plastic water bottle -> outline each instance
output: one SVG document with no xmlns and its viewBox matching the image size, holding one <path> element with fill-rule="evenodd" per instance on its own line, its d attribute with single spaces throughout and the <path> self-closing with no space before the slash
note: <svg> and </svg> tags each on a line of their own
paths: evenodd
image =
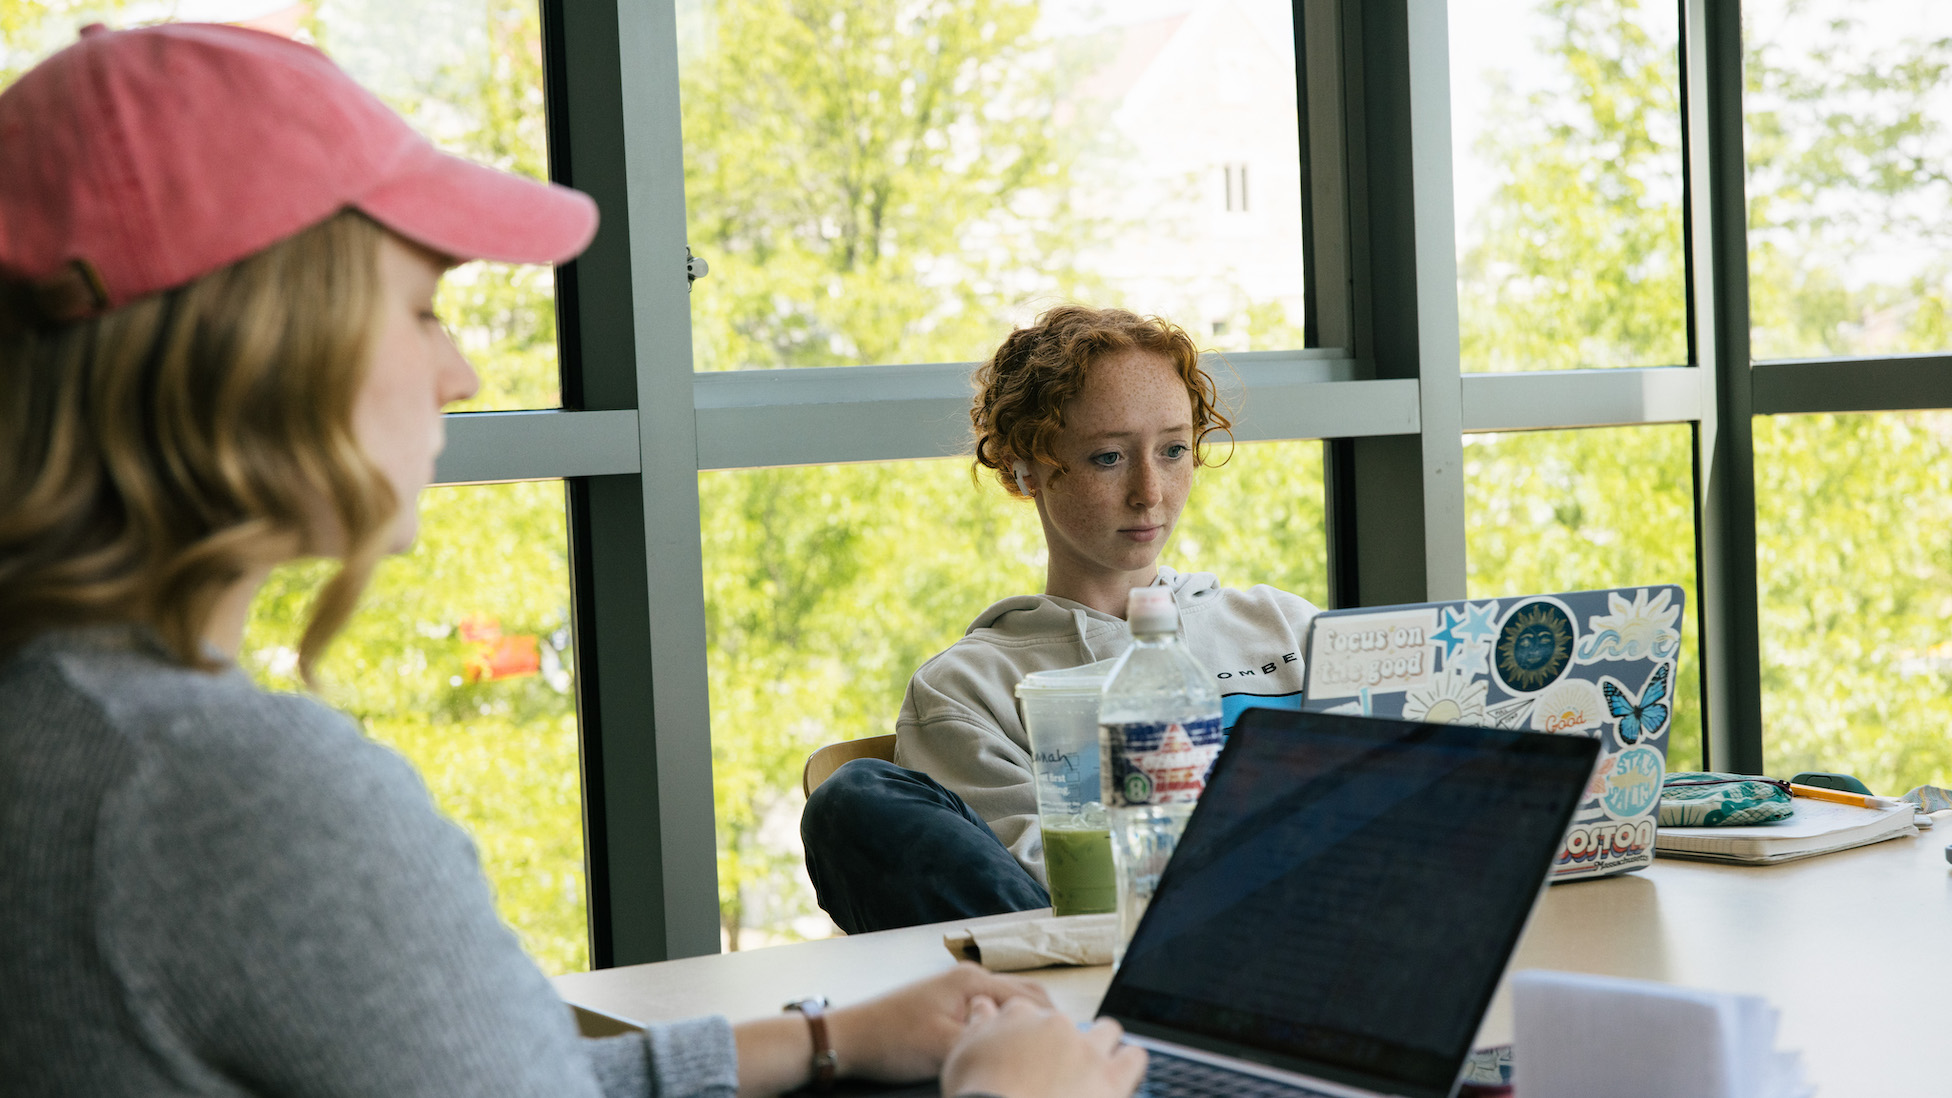
<svg viewBox="0 0 1952 1098">
<path fill-rule="evenodd" d="M 1126 617 L 1135 641 L 1109 672 L 1099 706 L 1102 797 L 1111 815 L 1114 856 L 1118 871 L 1120 928 L 1114 960 L 1120 962 L 1222 747 L 1222 703 L 1213 679 L 1179 639 L 1177 610 L 1169 588 L 1153 586 L 1131 589 Z"/>
</svg>

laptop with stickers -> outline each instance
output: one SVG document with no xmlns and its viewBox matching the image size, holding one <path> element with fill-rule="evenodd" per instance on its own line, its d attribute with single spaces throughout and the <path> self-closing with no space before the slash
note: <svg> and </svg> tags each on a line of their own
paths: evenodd
<svg viewBox="0 0 1952 1098">
<path fill-rule="evenodd" d="M 1684 595 L 1676 585 L 1654 586 L 1327 611 L 1315 618 L 1307 644 L 1305 710 L 1584 735 L 1602 743 L 1601 760 L 1552 866 L 1555 881 L 1635 871 L 1652 863 L 1657 811 L 1673 709 Z"/>
<path fill-rule="evenodd" d="M 1546 878 L 1547 868 L 1593 770 L 1599 746 L 1593 739 L 1259 708 L 1242 714 L 1100 1007 L 1152 1054 L 1142 1095 L 1247 1095 L 1444 1098 L 1454 1093 L 1480 1022 Z"/>
</svg>

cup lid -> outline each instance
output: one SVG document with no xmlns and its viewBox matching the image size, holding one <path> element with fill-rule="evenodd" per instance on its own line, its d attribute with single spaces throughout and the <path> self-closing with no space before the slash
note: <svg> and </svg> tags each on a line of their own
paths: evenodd
<svg viewBox="0 0 1952 1098">
<path fill-rule="evenodd" d="M 1016 696 L 1020 698 L 1035 695 L 1095 695 L 1102 691 L 1106 679 L 1117 660 L 1113 658 L 1077 667 L 1029 673 L 1015 687 Z"/>
</svg>

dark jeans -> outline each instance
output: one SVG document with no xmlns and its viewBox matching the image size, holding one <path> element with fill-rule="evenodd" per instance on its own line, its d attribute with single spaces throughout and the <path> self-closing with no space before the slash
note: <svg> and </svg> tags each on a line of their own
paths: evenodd
<svg viewBox="0 0 1952 1098">
<path fill-rule="evenodd" d="M 815 790 L 804 809 L 801 826 L 807 868 L 822 908 L 849 934 L 1049 906 L 1049 894 L 1017 862 L 988 826 L 954 794 L 926 775 L 875 759 L 858 759 L 845 764 Z"/>
</svg>

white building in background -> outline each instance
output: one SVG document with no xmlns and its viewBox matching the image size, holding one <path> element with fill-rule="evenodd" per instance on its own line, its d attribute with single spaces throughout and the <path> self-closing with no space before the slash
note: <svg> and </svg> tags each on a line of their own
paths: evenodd
<svg viewBox="0 0 1952 1098">
<path fill-rule="evenodd" d="M 1075 200 L 1082 212 L 1105 218 L 1124 228 L 1081 258 L 1081 265 L 1105 279 L 1117 304 L 1171 318 L 1186 327 L 1202 345 L 1226 350 L 1275 349 L 1298 345 L 1304 306 L 1298 107 L 1292 33 L 1284 18 L 1255 18 L 1239 0 L 1202 0 L 1183 13 L 1107 30 L 1109 59 L 1079 85 L 1080 111 L 1108 112 L 1113 161 L 1082 169 Z"/>
</svg>

